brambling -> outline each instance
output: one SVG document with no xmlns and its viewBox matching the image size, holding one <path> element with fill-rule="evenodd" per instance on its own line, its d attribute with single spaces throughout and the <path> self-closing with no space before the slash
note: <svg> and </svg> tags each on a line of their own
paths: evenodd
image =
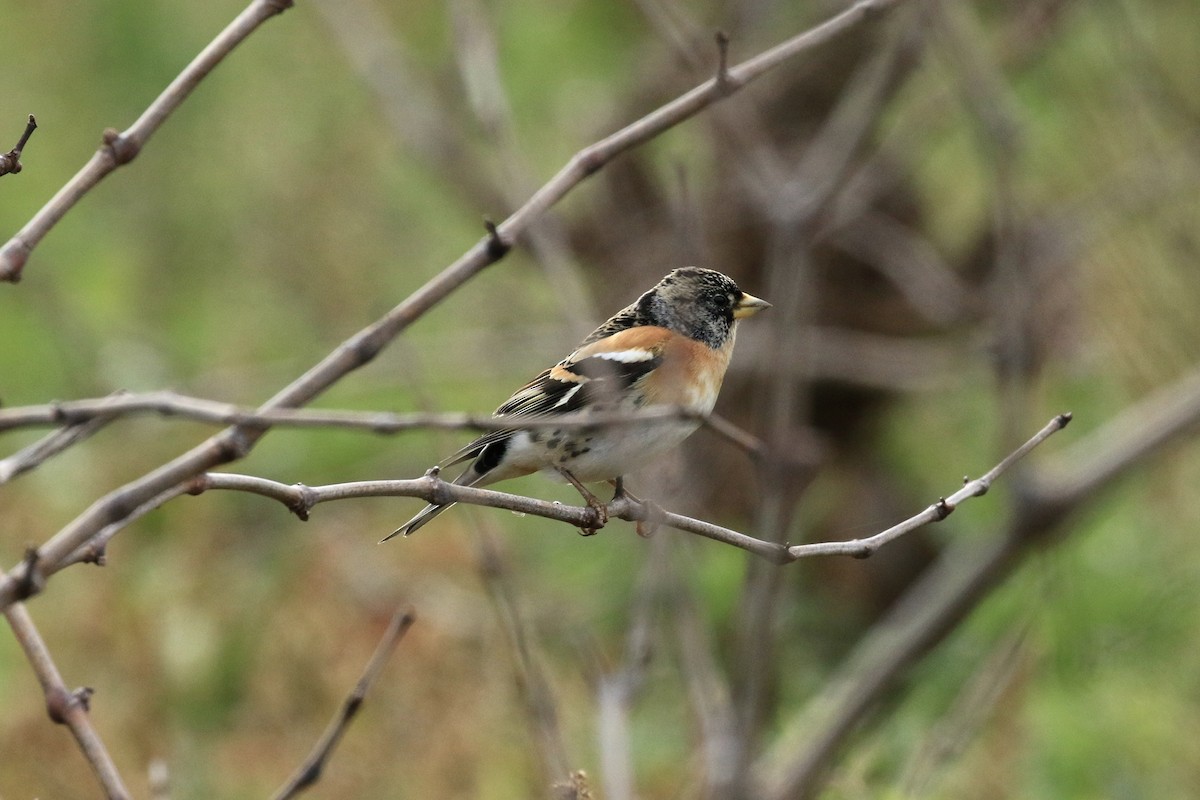
<svg viewBox="0 0 1200 800">
<path fill-rule="evenodd" d="M 659 283 L 588 335 L 574 352 L 518 390 L 493 413 L 495 417 L 539 416 L 591 411 L 612 413 L 667 406 L 707 415 L 715 404 L 731 355 L 738 320 L 769 307 L 769 303 L 742 291 L 731 278 L 710 269 L 686 267 L 671 271 Z M 701 423 L 693 417 L 615 426 L 495 430 L 484 434 L 441 462 L 439 469 L 470 460 L 470 465 L 453 483 L 479 487 L 536 472 L 556 474 L 574 484 L 602 517 L 606 516 L 582 483 L 607 480 L 623 492 L 622 475 L 681 444 Z M 387 537 L 412 533 L 454 504 L 430 505 Z"/>
</svg>

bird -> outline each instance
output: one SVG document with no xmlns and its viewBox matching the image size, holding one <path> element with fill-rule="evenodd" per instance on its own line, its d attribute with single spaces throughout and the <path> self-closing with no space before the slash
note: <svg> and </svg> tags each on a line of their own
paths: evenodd
<svg viewBox="0 0 1200 800">
<path fill-rule="evenodd" d="M 453 484 L 478 487 L 538 472 L 568 480 L 604 519 L 604 507 L 581 484 L 606 480 L 614 485 L 618 496 L 624 491 L 623 476 L 678 446 L 701 425 L 699 417 L 713 409 L 732 353 L 738 321 L 770 307 L 769 303 L 741 290 L 731 278 L 715 270 L 690 266 L 672 270 L 653 287 L 590 333 L 571 354 L 516 391 L 492 415 L 498 419 L 585 413 L 619 414 L 658 407 L 681 408 L 692 413 L 685 417 L 647 421 L 633 425 L 523 429 L 518 426 L 486 432 L 441 462 L 437 470 L 470 461 Z M 382 541 L 412 533 L 452 506 L 453 502 L 429 505 Z"/>
</svg>

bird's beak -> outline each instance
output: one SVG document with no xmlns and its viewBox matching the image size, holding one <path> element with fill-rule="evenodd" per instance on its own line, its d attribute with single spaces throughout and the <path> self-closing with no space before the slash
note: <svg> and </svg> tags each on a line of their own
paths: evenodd
<svg viewBox="0 0 1200 800">
<path fill-rule="evenodd" d="M 760 311 L 771 307 L 771 303 L 744 292 L 732 311 L 735 319 L 740 319 L 752 316 Z"/>
</svg>

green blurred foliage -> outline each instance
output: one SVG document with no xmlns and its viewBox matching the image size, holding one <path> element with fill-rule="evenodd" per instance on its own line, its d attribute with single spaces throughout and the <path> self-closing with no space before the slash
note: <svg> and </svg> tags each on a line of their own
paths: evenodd
<svg viewBox="0 0 1200 800">
<path fill-rule="evenodd" d="M 496 524 L 524 615 L 556 694 L 567 745 L 591 774 L 597 774 L 594 679 L 621 657 L 645 543 L 620 526 L 585 540 L 548 521 L 460 508 L 439 529 L 378 550 L 374 542 L 417 508 L 416 501 L 378 500 L 322 506 L 305 525 L 261 498 L 211 495 L 177 500 L 115 538 L 107 567 L 67 569 L 29 606 L 69 684 L 95 686 L 94 720 L 136 796 L 148 796 L 146 766 L 155 758 L 169 763 L 173 798 L 262 797 L 289 775 L 358 676 L 397 602 L 412 602 L 419 616 L 327 771 L 318 793 L 338 797 L 525 797 L 542 784 L 504 634 L 478 574 L 471 521 Z M 317 7 L 303 2 L 253 35 L 194 92 L 136 159 L 93 190 L 39 245 L 19 286 L 0 286 L 0 398 L 6 406 L 161 387 L 246 404 L 258 403 L 410 293 L 481 237 L 481 216 L 502 217 L 396 139 L 375 97 L 340 49 Z M 902 776 L 988 652 L 1016 628 L 1024 636 L 1002 701 L 924 787 L 925 797 L 1179 797 L 1200 794 L 1200 579 L 1195 538 L 1200 460 L 1177 454 L 1090 506 L 1067 543 L 1031 561 L 911 676 L 883 724 L 859 735 L 826 797 L 904 797 Z M 1195 272 L 1197 195 L 1146 176 L 1195 165 L 1200 66 L 1194 2 L 1069 4 L 1053 42 L 1005 77 L 1023 124 L 1017 181 L 1030 217 L 1079 211 L 1078 333 L 1035 385 L 1038 412 L 1075 411 L 1066 437 L 1081 437 L 1142 392 L 1186 370 L 1200 353 Z M 16 231 L 91 155 L 105 126 L 124 128 L 244 4 L 98 1 L 3 5 L 0 144 L 19 135 L 25 113 L 39 117 L 20 175 L 0 177 L 0 235 Z M 527 252 L 519 248 L 418 323 L 372 364 L 339 384 L 319 404 L 338 408 L 487 410 L 570 345 L 568 319 Z M 631 3 L 495 3 L 490 9 L 521 152 L 540 181 L 582 146 L 625 121 L 637 71 L 664 47 Z M 0 491 L 0 559 L 9 566 L 101 495 L 200 441 L 208 428 L 175 420 L 129 419 Z M 986 353 L 951 386 L 909 397 L 887 411 L 877 459 L 917 509 L 993 463 L 1002 446 Z M 0 797 L 92 797 L 97 791 L 68 734 L 45 720 L 37 685 L 11 636 L 0 639 Z M 461 440 L 448 434 L 371 435 L 276 430 L 235 470 L 305 484 L 417 475 Z M 959 254 L 989 210 L 990 178 L 969 113 L 958 109 L 905 151 L 940 251 Z M 673 661 L 656 654 L 630 725 L 642 796 L 678 797 L 695 777 L 699 734 Z M 868 619 L 832 592 L 805 591 L 813 573 L 796 569 L 800 600 L 781 614 L 782 705 L 799 706 L 820 688 Z M 719 647 L 726 648 L 747 557 L 704 540 L 676 545 L 676 576 L 694 589 Z M 416 72 L 458 103 L 451 20 L 444 5 L 426 0 L 383 7 Z M 930 93 L 952 91 L 948 65 L 930 60 L 888 113 L 882 136 L 905 134 Z M 654 170 L 694 164 L 693 181 L 718 175 L 685 125 L 647 147 Z M 982 538 L 1001 523 L 1003 484 L 933 532 L 935 540 Z M 833 474 L 809 492 L 796 531 L 837 512 Z M 806 24 L 788 8 L 758 40 L 735 43 L 742 57 Z M 531 478 L 506 488 L 573 503 L 571 492 Z M 1129 71 L 1148 51 L 1156 61 L 1156 92 Z M 1098 196 L 1163 192 L 1160 202 L 1090 203 Z M 559 209 L 566 216 L 588 214 L 585 185 Z M 981 4 L 988 32 L 1006 22 L 1003 4 Z M 707 26 L 723 25 L 720 6 L 691 9 Z M 488 161 L 492 145 L 474 130 L 466 136 Z M 5 454 L 35 437 L 6 434 Z"/>
</svg>

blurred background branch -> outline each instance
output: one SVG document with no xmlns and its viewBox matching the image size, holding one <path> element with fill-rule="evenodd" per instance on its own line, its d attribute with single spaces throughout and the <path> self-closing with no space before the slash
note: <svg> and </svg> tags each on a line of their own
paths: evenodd
<svg viewBox="0 0 1200 800">
<path fill-rule="evenodd" d="M 381 637 L 361 676 L 316 744 L 304 761 L 274 796 L 275 800 L 285 800 L 299 795 L 319 781 L 329 760 L 349 725 L 359 712 L 369 691 L 397 646 L 415 620 L 415 615 L 410 609 L 401 608 L 396 611 Z"/>
</svg>

